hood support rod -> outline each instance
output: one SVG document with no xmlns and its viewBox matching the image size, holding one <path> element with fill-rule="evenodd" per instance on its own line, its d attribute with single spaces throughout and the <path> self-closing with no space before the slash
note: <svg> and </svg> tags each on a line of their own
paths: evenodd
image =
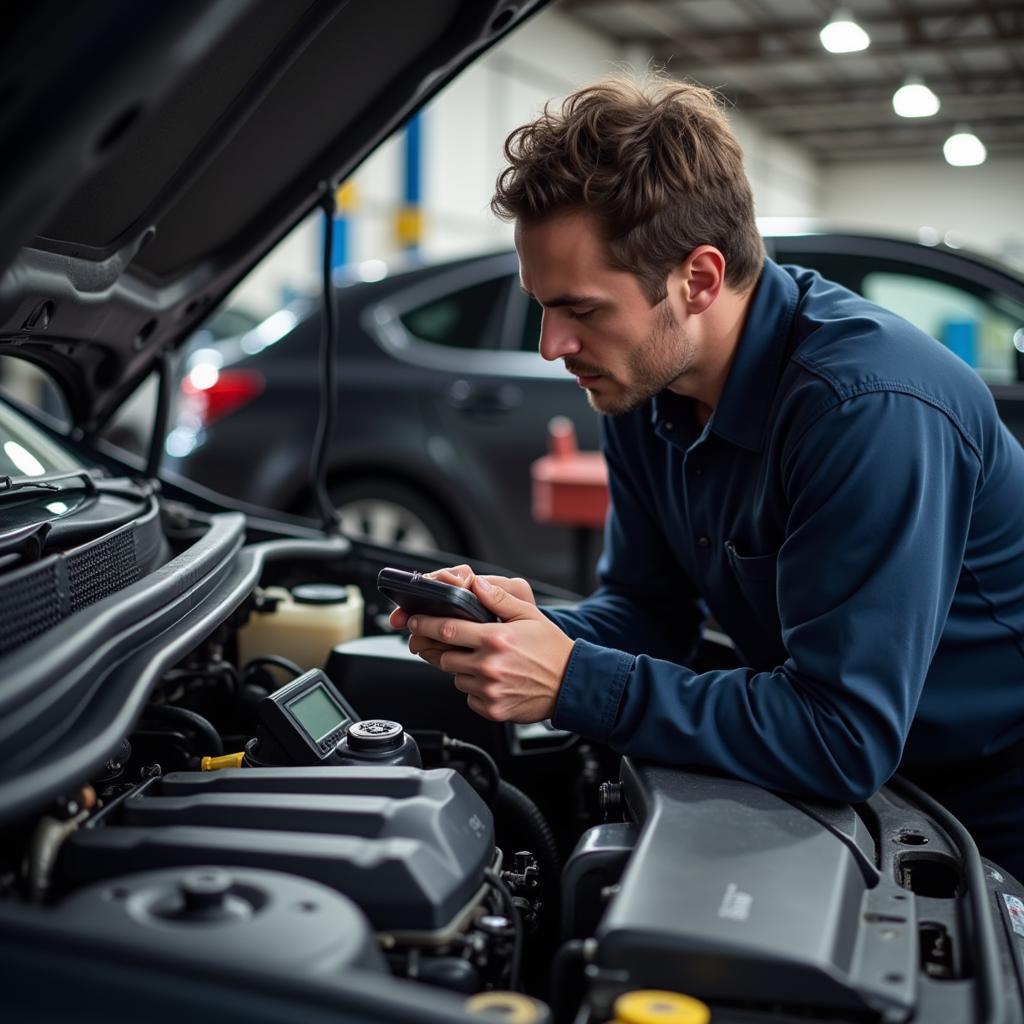
<svg viewBox="0 0 1024 1024">
<path fill-rule="evenodd" d="M 336 373 L 337 342 L 335 324 L 335 310 L 332 265 L 335 214 L 336 210 L 336 188 L 329 182 L 321 184 L 322 194 L 321 205 L 325 219 L 323 238 L 322 281 L 322 329 L 320 341 L 320 402 L 318 423 L 310 463 L 310 483 L 319 507 L 324 529 L 330 532 L 340 532 L 340 516 L 328 493 L 326 483 L 326 460 L 328 446 L 334 438 L 337 400 Z"/>
</svg>

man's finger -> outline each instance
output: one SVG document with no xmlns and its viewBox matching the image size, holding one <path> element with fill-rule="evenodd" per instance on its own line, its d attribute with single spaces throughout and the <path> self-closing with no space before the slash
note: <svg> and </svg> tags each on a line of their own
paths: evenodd
<svg viewBox="0 0 1024 1024">
<path fill-rule="evenodd" d="M 462 564 L 457 566 L 439 569 L 423 574 L 425 578 L 465 588 L 469 588 L 475 576 L 471 567 L 467 564 Z"/>
<path fill-rule="evenodd" d="M 408 623 L 409 613 L 397 606 L 390 614 L 389 621 L 391 626 L 397 630 L 405 629 Z"/>
<path fill-rule="evenodd" d="M 480 643 L 479 625 L 460 619 L 420 615 L 414 615 L 409 619 L 408 628 L 417 635 L 437 641 L 450 646 L 474 648 Z"/>
</svg>

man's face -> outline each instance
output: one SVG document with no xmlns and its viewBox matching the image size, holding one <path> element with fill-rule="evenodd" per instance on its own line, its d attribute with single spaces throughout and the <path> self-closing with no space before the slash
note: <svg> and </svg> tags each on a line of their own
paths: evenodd
<svg viewBox="0 0 1024 1024">
<path fill-rule="evenodd" d="M 516 237 L 523 286 L 544 308 L 539 352 L 548 360 L 560 359 L 586 390 L 591 407 L 602 413 L 614 415 L 632 410 L 688 372 L 695 362 L 696 347 L 674 313 L 669 298 L 651 307 L 635 274 L 608 267 L 602 242 L 592 218 L 580 213 L 566 213 L 536 224 L 517 224 Z"/>
</svg>

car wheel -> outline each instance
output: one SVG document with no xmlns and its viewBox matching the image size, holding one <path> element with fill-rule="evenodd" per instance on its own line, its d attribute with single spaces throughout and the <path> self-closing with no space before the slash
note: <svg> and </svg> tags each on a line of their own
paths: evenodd
<svg viewBox="0 0 1024 1024">
<path fill-rule="evenodd" d="M 438 551 L 466 553 L 461 535 L 446 512 L 434 501 L 414 488 L 398 482 L 381 479 L 363 479 L 330 487 L 331 497 L 341 517 L 343 531 L 382 546 L 393 546 L 419 553 Z"/>
</svg>

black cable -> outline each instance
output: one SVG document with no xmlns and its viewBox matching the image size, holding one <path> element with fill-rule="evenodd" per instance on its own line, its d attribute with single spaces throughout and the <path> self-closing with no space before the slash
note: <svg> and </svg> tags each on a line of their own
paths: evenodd
<svg viewBox="0 0 1024 1024">
<path fill-rule="evenodd" d="M 305 670 L 294 662 L 282 656 L 274 655 L 266 655 L 253 658 L 246 663 L 242 671 L 243 678 L 247 677 L 252 670 L 262 665 L 272 665 L 283 669 L 289 672 L 296 678 L 304 674 Z"/>
<path fill-rule="evenodd" d="M 171 393 L 173 385 L 171 358 L 170 352 L 166 348 L 161 351 L 157 369 L 157 399 L 152 426 L 152 433 L 148 450 L 145 473 L 147 478 L 152 478 L 157 476 L 162 459 L 167 430 L 168 415 L 171 402 Z"/>
<path fill-rule="evenodd" d="M 529 796 L 508 782 L 499 780 L 497 809 L 516 818 L 521 826 L 531 835 L 541 872 L 542 884 L 549 907 L 553 907 L 557 902 L 559 881 L 561 873 L 561 859 L 553 831 L 547 819 Z"/>
<path fill-rule="evenodd" d="M 497 797 L 501 780 L 496 763 L 491 755 L 481 747 L 456 739 L 445 737 L 444 742 L 445 748 L 466 760 L 475 762 L 482 771 L 486 781 L 486 791 L 480 795 L 489 807 L 493 808 Z"/>
<path fill-rule="evenodd" d="M 210 756 L 221 756 L 224 752 L 223 745 L 220 735 L 209 720 L 196 712 L 176 706 L 158 704 L 148 706 L 144 711 L 142 717 L 183 725 L 200 735 L 210 747 L 204 752 Z"/>
<path fill-rule="evenodd" d="M 968 830 L 941 804 L 926 792 L 903 776 L 893 775 L 885 785 L 918 805 L 939 823 L 953 840 L 963 858 L 968 900 L 972 907 L 973 929 L 977 950 L 974 958 L 980 981 L 985 1012 L 980 1024 L 1003 1024 L 1006 1017 L 1006 1001 L 1000 976 L 1000 954 L 988 899 L 984 870 L 978 849 Z"/>
<path fill-rule="evenodd" d="M 340 525 L 340 517 L 328 493 L 324 479 L 327 449 L 334 436 L 337 391 L 335 376 L 336 352 L 334 294 L 331 264 L 332 260 L 335 210 L 335 191 L 333 185 L 325 184 L 321 206 L 325 216 L 324 239 L 322 262 L 322 326 L 320 344 L 320 400 L 319 415 L 310 464 L 311 488 L 316 496 L 325 530 L 337 531 Z"/>
<path fill-rule="evenodd" d="M 484 874 L 485 881 L 493 887 L 499 894 L 506 907 L 507 913 L 514 930 L 513 953 L 509 973 L 509 990 L 518 991 L 521 966 L 523 942 L 523 927 L 521 919 L 511 893 L 498 873 L 491 869 L 485 869 Z"/>
<path fill-rule="evenodd" d="M 583 992 L 579 977 L 585 961 L 586 940 L 574 939 L 561 944 L 558 948 L 553 959 L 549 989 L 549 1000 L 554 1020 L 559 1021 L 572 1019 L 572 1008 L 578 1005 Z M 570 970 L 575 970 L 575 976 L 570 978 Z"/>
</svg>

